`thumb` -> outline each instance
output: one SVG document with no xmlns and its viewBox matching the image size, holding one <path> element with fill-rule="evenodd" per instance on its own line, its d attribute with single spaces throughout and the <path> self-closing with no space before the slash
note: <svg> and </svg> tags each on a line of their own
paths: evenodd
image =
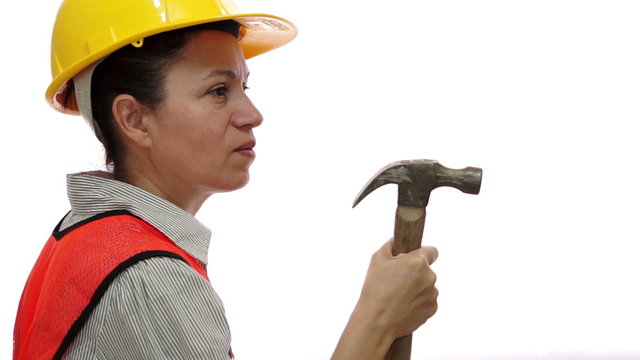
<svg viewBox="0 0 640 360">
<path fill-rule="evenodd" d="M 435 247 L 431 246 L 424 246 L 411 252 L 412 253 L 416 253 L 421 256 L 425 257 L 427 260 L 429 265 L 433 264 L 436 260 L 437 259 L 439 254 L 437 249 Z"/>
</svg>

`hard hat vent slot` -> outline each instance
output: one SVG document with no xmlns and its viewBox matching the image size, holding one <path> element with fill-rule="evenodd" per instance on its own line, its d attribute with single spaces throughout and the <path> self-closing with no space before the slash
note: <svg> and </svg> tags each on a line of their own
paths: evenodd
<svg viewBox="0 0 640 360">
<path fill-rule="evenodd" d="M 144 42 L 144 38 L 142 39 L 141 39 L 137 41 L 131 43 L 131 45 L 132 45 L 137 48 L 141 48 L 142 47 Z"/>
</svg>

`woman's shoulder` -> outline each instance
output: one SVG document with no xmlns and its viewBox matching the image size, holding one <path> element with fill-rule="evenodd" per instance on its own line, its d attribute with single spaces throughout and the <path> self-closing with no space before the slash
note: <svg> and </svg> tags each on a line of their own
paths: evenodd
<svg viewBox="0 0 640 360">
<path fill-rule="evenodd" d="M 230 344 L 230 333 L 222 302 L 208 281 L 186 263 L 178 259 L 163 257 L 155 257 L 138 262 L 119 274 L 109 287 L 77 338 L 73 347 L 77 351 L 83 351 L 116 354 L 119 350 L 113 344 L 119 344 L 142 354 L 176 354 L 182 351 L 188 352 L 198 348 L 199 344 L 208 344 L 204 349 L 206 353 L 216 353 L 225 354 Z M 173 343 L 176 339 L 183 339 L 183 343 Z M 154 344 L 152 350 L 149 344 Z"/>
<path fill-rule="evenodd" d="M 142 260 L 130 266 L 116 277 L 105 295 L 120 297 L 128 294 L 143 295 L 147 297 L 159 298 L 164 297 L 189 298 L 191 296 L 213 296 L 215 292 L 207 280 L 200 275 L 195 269 L 182 259 L 163 256 L 157 256 Z"/>
</svg>

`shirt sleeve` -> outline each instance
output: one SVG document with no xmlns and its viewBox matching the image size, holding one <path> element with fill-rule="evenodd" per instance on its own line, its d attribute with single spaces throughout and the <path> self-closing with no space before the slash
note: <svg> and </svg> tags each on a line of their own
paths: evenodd
<svg viewBox="0 0 640 360">
<path fill-rule="evenodd" d="M 144 260 L 132 266 L 120 274 L 112 283 L 67 352 L 65 359 L 230 359 L 230 333 L 222 302 L 209 283 L 185 262 L 176 259 L 160 257 Z"/>
</svg>

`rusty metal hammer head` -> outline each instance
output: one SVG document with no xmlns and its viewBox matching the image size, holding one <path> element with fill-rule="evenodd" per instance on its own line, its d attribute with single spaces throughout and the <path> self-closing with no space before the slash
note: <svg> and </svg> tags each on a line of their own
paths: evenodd
<svg viewBox="0 0 640 360">
<path fill-rule="evenodd" d="M 429 200 L 430 192 L 437 187 L 447 186 L 456 188 L 465 193 L 478 194 L 480 190 L 483 169 L 471 167 L 460 169 L 449 169 L 432 160 L 407 160 L 392 163 L 380 170 L 367 184 L 355 199 L 353 208 L 365 197 L 380 186 L 390 183 L 398 184 L 398 205 L 413 207 L 426 207 Z"/>
</svg>

